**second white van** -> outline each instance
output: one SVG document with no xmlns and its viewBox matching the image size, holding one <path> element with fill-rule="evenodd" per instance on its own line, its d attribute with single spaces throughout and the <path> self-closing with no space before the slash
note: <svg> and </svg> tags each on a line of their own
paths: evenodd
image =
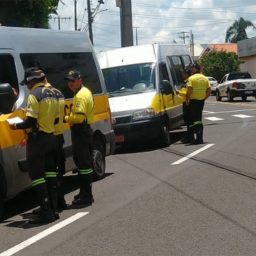
<svg viewBox="0 0 256 256">
<path fill-rule="evenodd" d="M 172 44 L 149 44 L 122 48 L 98 53 L 97 55 L 103 74 L 109 96 L 110 105 L 116 140 L 116 144 L 131 143 L 136 143 L 141 140 L 157 139 L 162 145 L 169 145 L 170 141 L 169 131 L 178 127 L 184 123 L 182 105 L 182 100 L 178 95 L 176 91 L 183 85 L 182 74 L 183 68 L 193 62 L 186 45 Z"/>
</svg>

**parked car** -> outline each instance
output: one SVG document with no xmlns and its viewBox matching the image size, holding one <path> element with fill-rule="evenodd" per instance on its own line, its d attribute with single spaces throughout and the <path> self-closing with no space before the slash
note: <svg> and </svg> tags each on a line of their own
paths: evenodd
<svg viewBox="0 0 256 256">
<path fill-rule="evenodd" d="M 218 84 L 218 81 L 213 77 L 207 76 L 209 77 L 207 77 L 210 83 L 211 89 L 211 94 L 214 95 L 216 94 L 216 88 Z"/>
<path fill-rule="evenodd" d="M 222 79 L 216 89 L 216 99 L 217 101 L 221 101 L 222 97 L 227 97 L 227 98 L 229 102 L 233 101 L 233 98 L 237 97 L 241 97 L 243 101 L 246 101 L 248 95 L 249 96 L 256 96 L 256 79 L 253 79 L 249 73 L 247 72 L 233 72 L 226 74 Z"/>
</svg>

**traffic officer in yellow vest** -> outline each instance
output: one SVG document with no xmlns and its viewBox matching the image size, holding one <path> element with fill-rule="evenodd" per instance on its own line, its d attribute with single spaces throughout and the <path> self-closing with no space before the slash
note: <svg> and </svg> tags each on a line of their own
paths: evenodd
<svg viewBox="0 0 256 256">
<path fill-rule="evenodd" d="M 63 146 L 64 146 L 64 138 L 63 134 L 65 129 L 63 124 L 64 118 L 65 99 L 63 94 L 61 91 L 54 87 L 46 80 L 46 82 L 45 86 L 51 89 L 53 92 L 57 100 L 58 104 L 58 117 L 55 123 L 55 129 L 54 133 L 56 140 L 56 146 L 54 154 L 55 156 L 55 160 L 57 176 L 57 183 L 58 187 L 57 191 L 57 199 L 55 198 L 53 202 L 55 203 L 54 208 L 58 209 L 60 211 L 66 208 L 67 206 L 64 195 L 63 186 L 63 176 L 65 173 L 65 154 Z"/>
<path fill-rule="evenodd" d="M 80 205 L 82 206 L 91 205 L 94 201 L 92 193 L 93 169 L 92 158 L 92 133 L 91 124 L 93 123 L 94 109 L 94 102 L 93 97 L 91 91 L 82 84 L 82 77 L 80 72 L 76 70 L 71 70 L 64 79 L 68 81 L 68 86 L 70 90 L 74 92 L 73 104 L 70 115 L 65 116 L 65 122 L 69 123 L 71 129 L 71 133 L 73 153 L 74 162 L 75 162 L 78 168 L 78 172 L 80 185 L 80 190 L 79 194 L 75 196 L 72 202 L 73 205 Z"/>
<path fill-rule="evenodd" d="M 30 220 L 30 223 L 49 223 L 60 217 L 51 206 L 46 183 L 46 179 L 56 179 L 55 163 L 54 156 L 52 153 L 55 147 L 55 138 L 53 134 L 55 129 L 54 125 L 58 111 L 56 98 L 51 90 L 45 86 L 45 75 L 42 70 L 33 67 L 25 70 L 25 78 L 24 82 L 30 91 L 27 101 L 26 112 L 26 118 L 23 122 L 11 125 L 11 129 L 29 129 L 26 149 L 27 159 L 29 166 L 29 174 L 32 181 L 32 185 L 38 197 L 41 209 L 36 218 Z M 54 182 L 52 184 L 54 187 Z"/>
<path fill-rule="evenodd" d="M 203 131 L 202 114 L 204 106 L 205 101 L 209 96 L 211 92 L 209 81 L 207 77 L 200 73 L 201 67 L 195 62 L 192 66 L 192 75 L 188 78 L 187 85 L 187 90 L 186 103 L 189 107 L 190 118 L 189 131 L 190 135 L 193 139 L 191 142 L 194 144 L 203 144 Z M 194 139 L 194 135 L 197 137 Z"/>
</svg>

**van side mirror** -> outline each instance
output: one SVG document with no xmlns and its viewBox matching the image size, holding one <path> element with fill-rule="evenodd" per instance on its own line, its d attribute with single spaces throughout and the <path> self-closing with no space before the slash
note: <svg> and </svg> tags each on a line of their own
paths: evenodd
<svg viewBox="0 0 256 256">
<path fill-rule="evenodd" d="M 169 81 L 167 80 L 162 80 L 160 85 L 160 89 L 163 94 L 169 94 L 173 93 L 173 88 Z"/>
<path fill-rule="evenodd" d="M 14 104 L 16 100 L 16 98 L 13 91 L 12 86 L 8 83 L 4 83 L 0 84 L 0 113 L 5 114 L 10 113 L 12 110 Z"/>
</svg>

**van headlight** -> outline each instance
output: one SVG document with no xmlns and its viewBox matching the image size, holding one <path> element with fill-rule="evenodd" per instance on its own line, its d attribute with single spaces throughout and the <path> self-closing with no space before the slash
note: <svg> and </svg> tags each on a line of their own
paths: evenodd
<svg viewBox="0 0 256 256">
<path fill-rule="evenodd" d="M 150 118 L 156 116 L 156 114 L 154 110 L 155 109 L 150 108 L 146 108 L 148 109 L 145 109 L 133 112 L 133 113 L 132 117 L 133 121 L 137 120 Z"/>
</svg>

